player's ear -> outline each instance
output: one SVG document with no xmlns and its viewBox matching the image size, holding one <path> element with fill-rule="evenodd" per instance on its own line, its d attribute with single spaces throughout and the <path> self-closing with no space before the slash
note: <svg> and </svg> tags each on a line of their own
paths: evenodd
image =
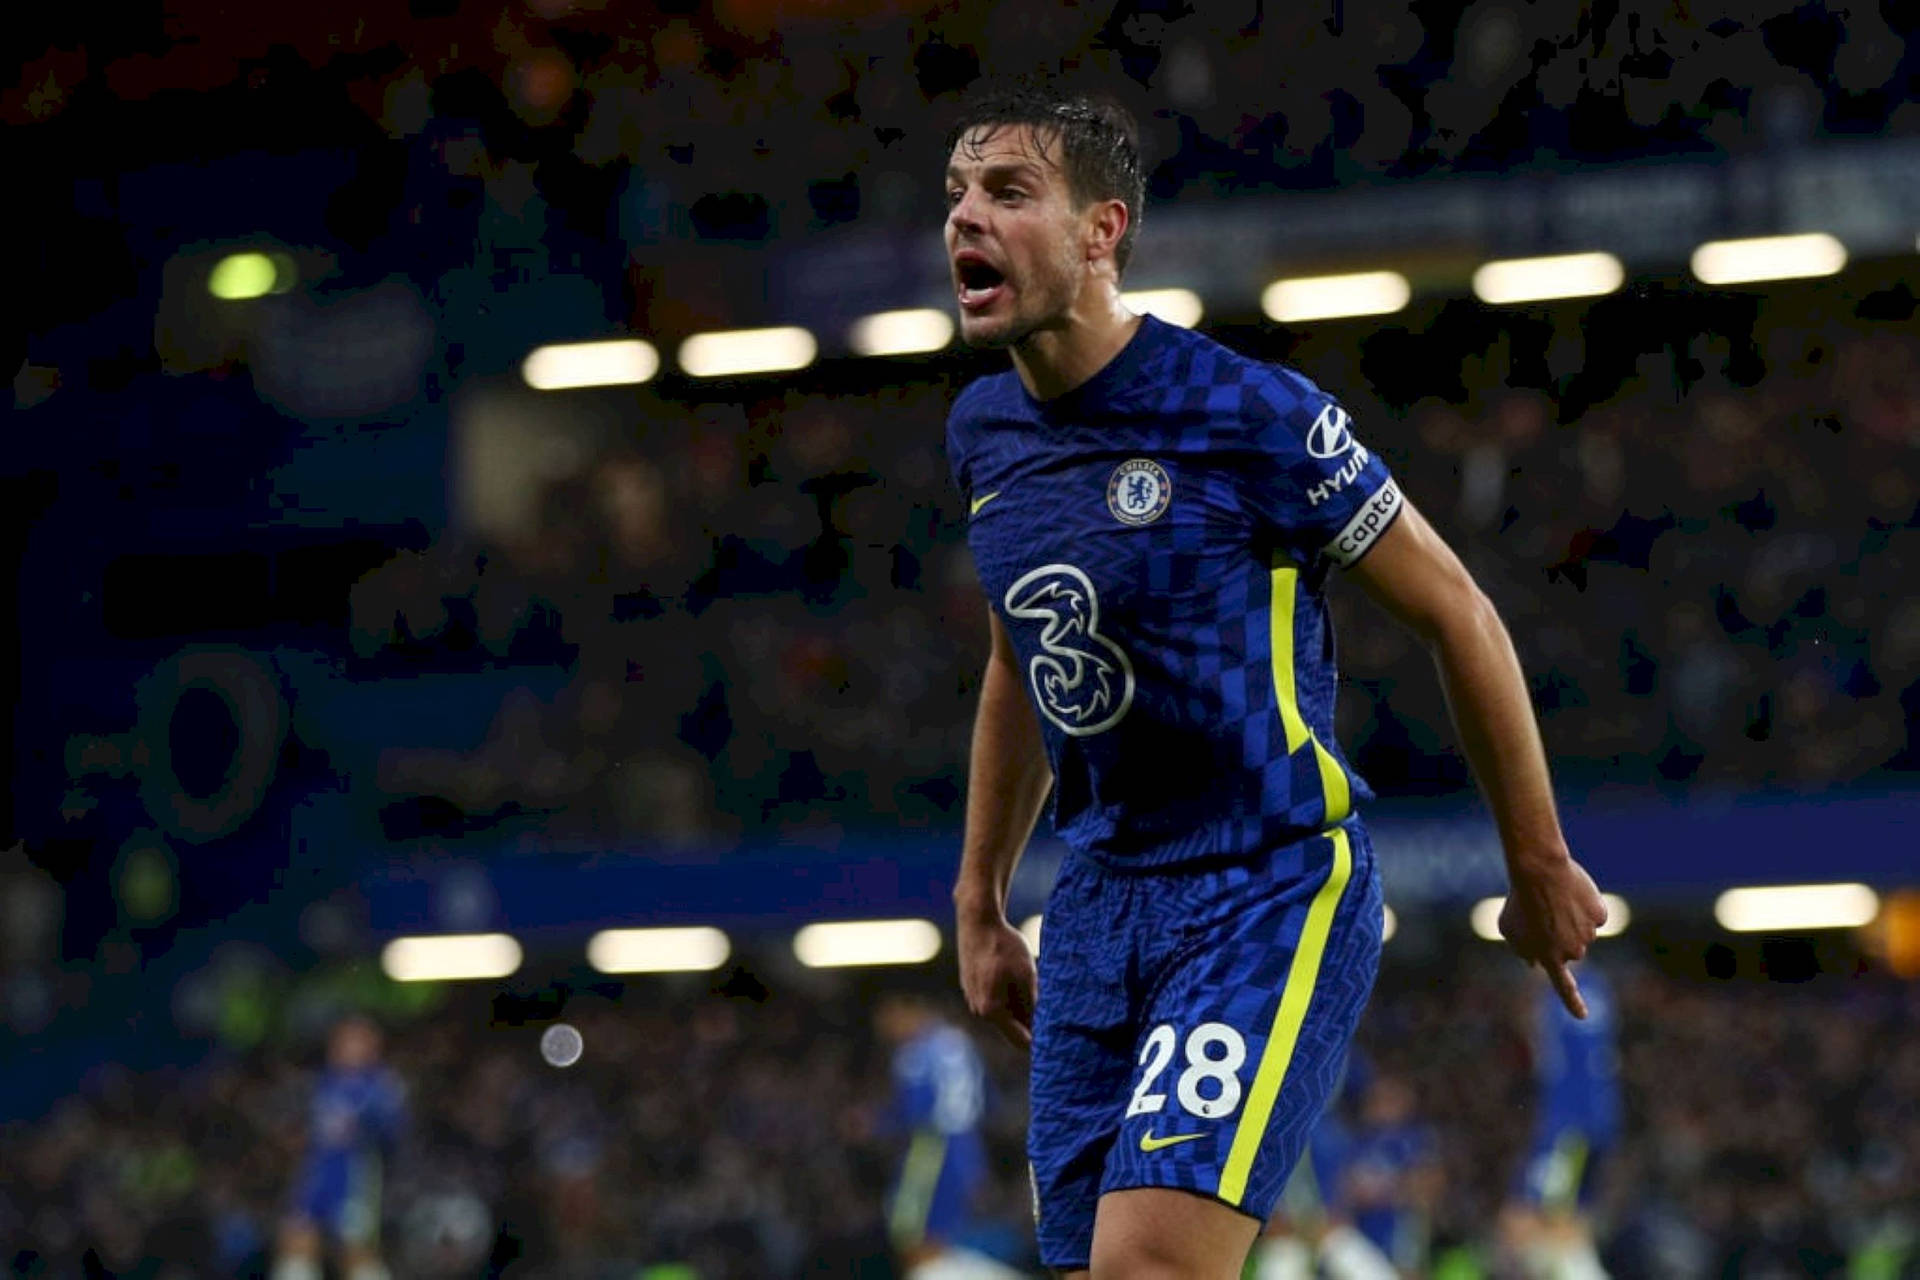
<svg viewBox="0 0 1920 1280">
<path fill-rule="evenodd" d="M 1129 212 L 1125 202 L 1117 199 L 1092 202 L 1087 214 L 1086 257 L 1089 262 L 1105 257 L 1112 258 L 1130 223 Z"/>
</svg>

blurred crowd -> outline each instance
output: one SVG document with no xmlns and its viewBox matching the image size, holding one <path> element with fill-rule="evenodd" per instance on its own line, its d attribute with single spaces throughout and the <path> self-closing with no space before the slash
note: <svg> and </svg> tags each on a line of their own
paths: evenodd
<svg viewBox="0 0 1920 1280">
<path fill-rule="evenodd" d="M 1920 604 L 1907 589 L 1920 556 L 1920 399 L 1910 293 L 1862 285 L 1850 295 L 1806 291 L 1717 303 L 1623 296 L 1585 317 L 1509 318 L 1456 302 L 1363 339 L 1312 337 L 1289 350 L 1272 331 L 1227 333 L 1229 342 L 1298 364 L 1353 407 L 1361 434 L 1469 563 L 1513 628 L 1561 780 L 1574 790 L 1706 787 L 1803 793 L 1899 778 L 1920 766 Z M 941 824 L 956 818 L 976 674 L 985 651 L 984 607 L 965 547 L 961 503 L 945 473 L 941 424 L 956 383 L 982 366 L 947 361 L 856 386 L 772 389 L 705 403 L 645 401 L 637 428 L 536 486 L 530 517 L 505 536 L 456 531 L 371 573 L 354 588 L 352 636 L 360 676 L 486 664 L 503 694 L 487 743 L 469 752 L 388 752 L 378 784 L 394 804 L 444 806 L 474 821 L 535 813 L 547 838 L 649 836 L 660 846 L 709 844 L 765 829 L 796 845 L 833 842 L 848 826 Z M 1443 794 L 1468 786 L 1430 663 L 1418 644 L 1335 580 L 1330 592 L 1343 653 L 1338 735 L 1363 774 L 1384 794 Z M 569 683 L 550 699 L 513 687 L 513 669 L 564 667 Z"/>
<path fill-rule="evenodd" d="M 802 843 L 804 831 L 866 823 L 922 825 L 953 814 L 984 612 L 967 563 L 940 440 L 946 391 L 919 381 L 862 395 L 777 393 L 743 403 L 648 405 L 637 438 L 547 484 L 525 528 L 499 539 L 453 531 L 424 552 L 403 554 L 356 585 L 351 603 L 357 680 L 429 669 L 490 670 L 491 687 L 508 688 L 486 742 L 473 752 L 386 752 L 378 781 L 383 792 L 455 805 L 464 813 L 538 812 L 543 834 L 559 841 L 646 832 L 664 845 L 698 844 L 770 824 Z M 512 668 L 558 664 L 570 673 L 566 688 L 545 701 L 510 686 Z"/>
<path fill-rule="evenodd" d="M 1300 189 L 1467 170 L 1493 171 L 1686 153 L 1732 155 L 1805 143 L 1820 135 L 1914 133 L 1914 15 L 1902 5 L 1859 5 L 1844 13 L 1778 0 L 1760 4 L 1626 3 L 1612 6 L 1485 0 L 1410 6 L 1375 0 L 1335 0 L 1323 5 L 1126 0 L 1118 4 L 894 5 L 803 16 L 795 6 L 722 5 L 634 38 L 581 5 L 548 24 L 529 18 L 514 35 L 524 73 L 507 81 L 507 102 L 522 120 L 558 121 L 575 157 L 599 166 L 623 159 L 704 235 L 747 240 L 865 217 L 896 220 L 935 216 L 921 158 L 936 152 L 946 108 L 979 77 L 1067 72 L 1119 95 L 1142 121 L 1154 195 L 1163 199 L 1277 188 Z"/>
<path fill-rule="evenodd" d="M 707 237 L 751 240 L 864 217 L 926 216 L 937 208 L 923 181 L 949 104 L 978 77 L 1066 71 L 1121 94 L 1146 125 L 1157 196 L 1341 183 L 1464 169 L 1497 169 L 1685 153 L 1737 154 L 1826 135 L 1914 133 L 1915 17 L 1906 5 L 1637 1 L 1592 7 L 1567 0 L 1451 0 L 1414 6 L 1371 0 L 1294 5 L 1255 0 L 961 5 L 863 0 L 825 4 L 754 0 L 635 7 L 602 0 L 540 0 L 467 7 L 428 0 L 347 16 L 285 14 L 246 32 L 229 29 L 208 0 L 175 0 L 166 23 L 62 32 L 58 16 L 41 17 L 50 49 L 22 60 L 18 85 L 0 105 L 19 124 L 83 117 L 176 88 L 241 93 L 276 121 L 296 93 L 325 105 L 289 126 L 305 137 L 379 127 L 393 137 L 416 133 L 433 117 L 484 123 L 495 158 L 549 159 L 558 186 L 568 165 L 626 169 Z"/>
<path fill-rule="evenodd" d="M 1405 474 L 1408 491 L 1454 542 L 1513 627 L 1558 767 L 1600 785 L 1808 791 L 1912 770 L 1920 760 L 1914 728 L 1920 697 L 1920 611 L 1907 588 L 1920 547 L 1920 390 L 1901 373 L 1914 351 L 1905 327 L 1856 319 L 1879 303 L 1804 296 L 1771 300 L 1729 327 L 1654 336 L 1654 350 L 1621 341 L 1612 368 L 1580 365 L 1579 344 L 1564 333 L 1536 336 L 1533 349 L 1549 366 L 1540 389 L 1500 388 L 1456 406 L 1415 403 L 1403 430 L 1389 422 L 1383 447 Z M 1394 790 L 1410 782 L 1395 761 L 1419 762 L 1444 714 L 1435 689 L 1401 636 L 1351 608 L 1351 593 L 1334 598 L 1347 643 L 1341 738 L 1357 744 L 1360 766 Z M 1655 296 L 1637 302 L 1642 321 L 1672 302 Z M 1633 324 L 1635 303 L 1623 303 L 1615 321 Z M 1911 316 L 1911 294 L 1896 299 L 1899 315 Z"/>
<path fill-rule="evenodd" d="M 718 271 L 701 243 L 793 238 L 835 221 L 935 226 L 940 116 L 979 75 L 1063 67 L 1126 97 L 1147 130 L 1154 198 L 1702 151 L 1726 155 L 1826 134 L 1909 132 L 1919 54 L 1910 6 L 1511 3 L 1289 5 L 1132 0 L 1117 5 L 665 4 L 543 0 L 473 11 L 425 1 L 344 22 L 318 12 L 242 33 L 185 0 L 164 26 L 56 37 L 2 105 L 65 163 L 86 154 L 60 123 L 127 131 L 120 178 L 90 172 L 46 228 L 74 253 L 119 252 L 98 274 L 118 303 L 47 283 L 41 370 L 79 386 L 144 364 L 251 389 L 292 416 L 359 421 L 369 437 L 512 368 L 536 342 L 628 324 L 662 334 L 765 308 L 763 273 Z M 453 519 L 426 551 L 403 551 L 353 586 L 349 676 L 471 673 L 470 701 L 498 708 L 483 744 L 426 743 L 382 754 L 374 780 L 389 835 L 520 822 L 543 838 L 711 846 L 757 830 L 830 847 L 848 825 L 927 825 L 953 820 L 985 627 L 941 448 L 941 422 L 960 381 L 992 365 L 945 358 L 703 392 L 631 393 L 614 437 L 575 447 L 530 430 L 501 485 L 535 495 L 515 520 Z M 1721 303 L 1651 291 L 1525 317 L 1426 301 L 1359 341 L 1348 328 L 1225 334 L 1256 355 L 1289 358 L 1351 404 L 1366 438 L 1461 550 L 1514 627 L 1561 773 L 1578 785 L 1824 788 L 1919 766 L 1920 604 L 1908 598 L 1920 498 L 1911 291 L 1849 284 Z M 339 187 L 322 201 L 329 251 L 301 250 L 305 291 L 259 301 L 251 337 L 183 268 L 163 280 L 157 324 L 132 262 L 178 251 L 153 224 L 168 207 L 211 236 L 221 215 L 175 181 L 141 186 L 140 164 L 177 151 L 185 110 L 217 114 L 233 167 L 209 190 L 252 191 L 270 155 L 331 140 Z M 1466 787 L 1436 684 L 1415 645 L 1335 588 L 1345 654 L 1340 740 L 1381 792 L 1445 793 Z M 431 461 L 377 499 L 405 511 Z M 306 487 L 378 490 L 336 473 Z"/>
<path fill-rule="evenodd" d="M 515 1276 L 593 1279 L 889 1275 L 881 1198 L 903 1152 L 878 1121 L 888 1091 L 886 1056 L 869 1023 L 868 978 L 772 989 L 740 971 L 713 987 L 657 985 L 576 993 L 566 1006 L 466 991 L 390 1023 L 388 1059 L 408 1085 L 410 1121 L 386 1174 L 386 1252 L 396 1274 L 419 1277 Z M 1616 957 L 1628 1136 L 1603 1167 L 1594 1215 L 1611 1273 L 1651 1280 L 1793 1276 L 1897 1274 L 1919 1231 L 1920 991 L 1873 977 L 1824 976 L 1803 987 L 1673 976 Z M 45 1118 L 9 1127 L 0 1175 L 0 1254 L 23 1276 L 211 1277 L 261 1275 L 303 1146 L 307 1102 L 320 1055 L 313 1039 L 276 1035 L 254 1051 L 218 1053 L 192 1069 L 140 1075 L 105 1068 Z M 1473 1259 L 1474 1274 L 1511 1275 L 1496 1226 L 1525 1157 L 1535 1107 L 1528 1017 L 1536 994 L 1518 966 L 1492 949 L 1468 945 L 1447 966 L 1388 964 L 1360 1041 L 1376 1073 L 1409 1089 L 1413 1115 L 1432 1132 L 1441 1169 L 1428 1223 L 1435 1258 Z M 996 1175 L 981 1218 L 1001 1249 L 1027 1249 L 1023 1060 L 978 1027 L 993 1082 L 986 1132 Z M 569 1069 L 545 1065 L 536 1046 L 543 1025 L 559 1014 L 583 1032 L 585 1055 Z"/>
<path fill-rule="evenodd" d="M 944 126 L 963 91 L 985 78 L 1057 71 L 1118 97 L 1140 118 L 1155 204 L 1259 191 L 1345 188 L 1463 172 L 1527 172 L 1690 154 L 1721 158 L 1791 150 L 1820 138 L 1913 135 L 1920 59 L 1911 6 L 1705 3 L 1450 0 L 1411 6 L 1380 0 L 964 4 L 758 0 L 633 6 L 604 0 L 519 0 L 464 6 L 449 1 L 278 12 L 241 28 L 212 0 L 175 0 L 136 21 L 98 25 L 44 6 L 22 39 L 15 83 L 0 98 L 32 168 L 74 178 L 33 187 L 28 212 L 50 248 L 25 291 L 39 310 L 27 323 L 77 325 L 61 358 L 35 357 L 73 382 L 82 349 L 110 330 L 136 354 L 154 327 L 132 298 L 152 289 L 141 265 L 204 237 L 274 235 L 291 245 L 325 246 L 349 274 L 378 262 L 372 279 L 403 271 L 444 307 L 449 372 L 463 369 L 461 327 L 513 329 L 513 313 L 492 306 L 504 280 L 519 285 L 521 308 L 563 301 L 584 333 L 614 322 L 661 334 L 760 322 L 767 303 L 760 271 L 743 268 L 742 246 L 791 245 L 827 228 L 931 227 L 941 215 L 934 175 Z M 218 203 L 191 189 L 211 156 L 217 166 L 240 156 L 240 198 Z M 303 151 L 313 163 L 263 181 L 259 161 Z M 144 165 L 178 166 L 175 186 L 139 182 Z M 69 256 L 95 264 L 85 281 L 58 269 Z"/>
</svg>

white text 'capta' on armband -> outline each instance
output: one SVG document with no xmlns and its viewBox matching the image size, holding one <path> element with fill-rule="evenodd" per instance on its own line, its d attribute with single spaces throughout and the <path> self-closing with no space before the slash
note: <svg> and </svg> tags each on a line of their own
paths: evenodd
<svg viewBox="0 0 1920 1280">
<path fill-rule="evenodd" d="M 1364 555 L 1399 515 L 1405 504 L 1395 479 L 1389 478 L 1359 509 L 1347 524 L 1323 549 L 1323 554 L 1335 564 L 1343 568 L 1350 567 Z"/>
</svg>

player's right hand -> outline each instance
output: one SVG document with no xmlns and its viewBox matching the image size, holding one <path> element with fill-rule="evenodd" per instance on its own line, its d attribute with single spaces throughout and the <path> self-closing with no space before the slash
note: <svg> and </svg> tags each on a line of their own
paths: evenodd
<svg viewBox="0 0 1920 1280">
<path fill-rule="evenodd" d="M 970 1011 L 990 1022 L 1015 1046 L 1026 1051 L 1032 1044 L 1032 1021 L 1038 986 L 1037 969 L 1025 938 L 1003 917 L 984 920 L 960 921 L 957 932 L 959 968 L 962 988 Z"/>
<path fill-rule="evenodd" d="M 1581 865 L 1570 857 L 1512 876 L 1511 890 L 1500 913 L 1499 927 L 1508 944 L 1524 960 L 1542 966 L 1564 1005 L 1574 1017 L 1584 1019 L 1588 1011 L 1570 965 L 1584 957 L 1600 926 L 1606 922 L 1609 912 L 1593 880 Z"/>
</svg>

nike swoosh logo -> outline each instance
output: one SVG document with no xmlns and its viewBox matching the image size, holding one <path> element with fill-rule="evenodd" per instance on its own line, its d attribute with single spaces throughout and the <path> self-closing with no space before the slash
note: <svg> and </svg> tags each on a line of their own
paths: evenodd
<svg viewBox="0 0 1920 1280">
<path fill-rule="evenodd" d="M 972 501 L 970 509 L 970 515 L 976 515 L 990 502 L 999 496 L 1002 491 L 994 491 L 981 496 Z"/>
<path fill-rule="evenodd" d="M 1207 1135 L 1203 1133 L 1196 1133 L 1169 1135 L 1165 1137 L 1157 1137 L 1150 1132 L 1142 1135 L 1139 1148 L 1144 1152 L 1153 1152 L 1163 1148 L 1198 1139 Z"/>
</svg>

